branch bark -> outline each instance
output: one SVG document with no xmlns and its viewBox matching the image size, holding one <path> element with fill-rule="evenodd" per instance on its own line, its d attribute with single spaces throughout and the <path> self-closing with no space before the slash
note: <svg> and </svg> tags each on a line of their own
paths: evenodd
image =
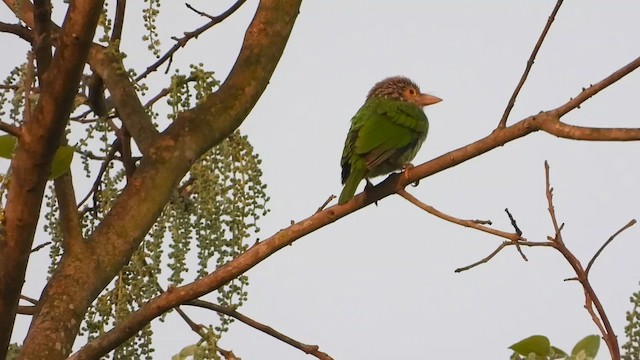
<svg viewBox="0 0 640 360">
<path fill-rule="evenodd" d="M 18 301 L 22 286 L 40 211 L 41 203 L 53 156 L 61 140 L 91 43 L 102 5 L 102 0 L 92 2 L 72 2 L 69 7 L 69 14 L 65 19 L 59 35 L 59 44 L 55 55 L 51 60 L 47 70 L 40 79 L 41 89 L 40 98 L 29 121 L 22 126 L 17 149 L 10 166 L 10 183 L 5 210 L 6 224 L 0 236 L 0 314 L 0 330 L 0 358 L 4 358 L 13 328 Z M 41 54 L 43 61 L 48 62 L 46 55 Z M 44 353 L 40 353 L 37 357 L 42 357 Z"/>
</svg>

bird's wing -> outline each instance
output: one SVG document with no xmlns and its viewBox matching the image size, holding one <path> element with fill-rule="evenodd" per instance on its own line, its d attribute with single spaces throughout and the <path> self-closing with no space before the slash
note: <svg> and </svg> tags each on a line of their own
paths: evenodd
<svg viewBox="0 0 640 360">
<path fill-rule="evenodd" d="M 360 116 L 357 135 L 353 141 L 354 153 L 363 156 L 366 163 L 367 168 L 371 169 L 393 156 L 404 152 L 409 148 L 416 145 L 420 137 L 428 131 L 428 124 L 426 116 L 420 108 L 412 104 L 400 101 L 385 99 L 370 99 L 356 115 L 356 118 Z"/>
</svg>

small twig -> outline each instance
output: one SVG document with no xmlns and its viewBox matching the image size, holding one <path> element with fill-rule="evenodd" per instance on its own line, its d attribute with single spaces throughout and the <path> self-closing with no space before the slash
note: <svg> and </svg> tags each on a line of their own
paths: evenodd
<svg viewBox="0 0 640 360">
<path fill-rule="evenodd" d="M 516 99 L 527 78 L 530 71 L 533 65 L 538 52 L 539 51 L 544 40 L 564 0 L 558 0 L 551 14 L 548 19 L 546 24 L 527 62 L 527 64 L 519 82 L 514 91 L 511 97 L 499 123 L 498 128 L 504 128 L 506 125 L 508 117 L 515 104 Z"/>
<path fill-rule="evenodd" d="M 38 301 L 38 300 L 35 299 L 21 294 L 19 298 L 27 301 L 33 304 L 33 305 L 37 305 Z"/>
<path fill-rule="evenodd" d="M 38 251 L 50 244 L 51 244 L 51 241 L 47 241 L 47 242 L 41 244 L 33 248 L 30 252 L 33 253 Z"/>
<path fill-rule="evenodd" d="M 187 3 L 185 3 L 186 7 L 194 12 L 199 15 L 202 16 L 209 18 L 210 20 L 214 20 L 215 18 L 215 17 L 204 12 L 200 11 L 196 9 L 191 5 Z"/>
<path fill-rule="evenodd" d="M 247 0 L 239 0 L 227 10 L 218 16 L 212 18 L 208 23 L 193 31 L 184 33 L 186 34 L 181 38 L 176 40 L 176 42 L 171 49 L 170 49 L 153 64 L 149 66 L 146 70 L 137 77 L 134 82 L 138 82 L 146 77 L 151 73 L 155 71 L 164 63 L 168 60 L 172 59 L 173 55 L 190 40 L 197 37 L 208 29 L 221 22 L 231 15 L 243 5 Z"/>
<path fill-rule="evenodd" d="M 504 248 L 508 246 L 513 244 L 513 242 L 511 242 L 505 241 L 500 244 L 494 251 L 484 258 L 471 264 L 467 266 L 461 267 L 454 270 L 455 273 L 458 273 L 469 270 L 475 267 L 488 262 L 489 261 L 494 257 Z"/>
<path fill-rule="evenodd" d="M 588 276 L 590 270 L 595 261 L 605 248 L 607 246 L 613 241 L 615 237 L 627 229 L 636 224 L 636 221 L 637 220 L 633 219 L 630 221 L 615 233 L 601 246 L 588 263 L 588 264 L 585 270 L 586 275 Z"/>
<path fill-rule="evenodd" d="M 117 151 L 117 145 L 119 141 L 117 138 L 112 145 L 110 150 L 97 175 L 93 185 L 91 189 L 83 199 L 78 203 L 77 208 L 80 208 L 91 196 L 93 194 L 97 191 L 101 185 L 101 181 L 102 177 L 106 171 L 110 162 L 114 159 L 115 154 Z"/>
<path fill-rule="evenodd" d="M 316 213 L 318 213 L 325 209 L 328 204 L 334 199 L 336 198 L 336 196 L 332 194 L 333 195 L 330 195 L 328 199 L 317 209 Z"/>
<path fill-rule="evenodd" d="M 520 240 L 527 241 L 519 235 L 514 233 L 509 233 L 484 226 L 473 220 L 464 220 L 445 214 L 430 206 L 422 202 L 407 192 L 407 191 L 403 189 L 396 192 L 401 196 L 411 203 L 431 214 L 444 220 L 466 227 L 468 227 L 494 235 L 511 240 L 513 242 Z"/>
<path fill-rule="evenodd" d="M 545 159 L 544 165 L 545 171 L 545 190 L 548 206 L 548 211 L 550 215 L 554 229 L 554 236 L 551 241 L 557 242 L 563 244 L 562 236 L 561 231 L 565 224 L 559 226 L 557 220 L 553 203 L 553 189 L 550 185 L 550 168 L 548 163 Z"/>
<path fill-rule="evenodd" d="M 507 208 L 505 208 L 505 212 L 506 212 L 509 218 L 511 224 L 514 228 L 515 233 L 520 237 L 523 233 L 517 224 L 516 220 L 515 219 Z M 514 242 L 516 249 L 519 253 L 523 259 L 524 261 L 528 261 L 528 259 L 522 250 L 521 246 L 520 245 L 518 241 Z"/>
<path fill-rule="evenodd" d="M 510 212 L 508 208 L 504 208 L 506 209 L 504 210 L 507 214 L 509 218 L 511 225 L 513 226 L 516 233 L 516 234 L 520 235 L 524 234 L 518 226 L 516 221 Z"/>
</svg>

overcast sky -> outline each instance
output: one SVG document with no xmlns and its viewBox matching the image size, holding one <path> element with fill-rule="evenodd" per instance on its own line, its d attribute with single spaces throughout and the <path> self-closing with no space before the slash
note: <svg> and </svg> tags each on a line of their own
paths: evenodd
<svg viewBox="0 0 640 360">
<path fill-rule="evenodd" d="M 549 336 L 553 344 L 567 351 L 582 337 L 599 332 L 583 307 L 584 295 L 578 283 L 562 281 L 575 274 L 559 254 L 548 248 L 524 249 L 530 261 L 524 262 L 511 247 L 489 263 L 457 275 L 453 270 L 487 256 L 502 240 L 437 219 L 394 195 L 297 241 L 249 271 L 249 301 L 240 311 L 302 342 L 316 344 L 335 359 L 462 359 L 467 358 L 508 359 L 510 344 L 535 333 Z M 286 49 L 267 90 L 241 128 L 261 156 L 272 212 L 261 222 L 261 240 L 314 212 L 331 194 L 340 194 L 339 160 L 351 116 L 359 109 L 370 87 L 384 77 L 401 74 L 414 79 L 424 90 L 445 100 L 426 111 L 431 123 L 428 139 L 413 163 L 418 164 L 488 135 L 495 128 L 555 1 L 323 1 L 305 1 Z M 592 143 L 563 140 L 538 132 L 424 180 L 407 191 L 442 211 L 461 218 L 492 220 L 497 229 L 512 231 L 503 209 L 510 208 L 528 240 L 542 241 L 553 232 L 546 205 L 543 162 L 549 160 L 558 219 L 565 224 L 564 241 L 585 264 L 604 241 L 632 218 L 640 218 L 640 192 L 639 143 Z M 565 103 L 583 88 L 601 79 L 640 55 L 640 3 L 636 1 L 566 1 L 560 11 L 512 113 L 509 123 Z M 636 226 L 619 236 L 598 259 L 590 278 L 611 319 L 621 344 L 624 340 L 625 311 L 630 310 L 629 296 L 640 287 L 640 227 Z M 223 80 L 235 59 L 244 32 L 258 1 L 249 1 L 238 13 L 190 44 L 173 59 L 174 67 L 203 62 Z M 634 72 L 565 117 L 565 121 L 582 126 L 639 127 L 640 72 Z M 311 356 L 237 322 L 219 344 L 244 359 L 307 359 Z M 156 359 L 166 359 L 198 338 L 174 313 L 156 327 Z M 205 22 L 176 1 L 162 4 L 160 26 L 164 50 L 173 45 L 170 39 Z M 127 65 L 142 71 L 152 59 L 136 39 L 124 39 L 123 49 L 128 52 Z M 233 2 L 192 1 L 199 9 L 216 15 Z M 37 298 L 43 285 L 27 282 L 26 293 Z M 186 309 L 200 323 L 214 314 Z M 159 74 L 151 80 L 152 89 L 168 86 Z M 138 27 L 139 17 L 132 13 L 126 26 Z M 21 335 L 15 337 L 20 342 L 28 324 L 19 316 Z M 30 262 L 30 271 L 40 271 L 46 265 Z M 600 359 L 609 357 L 603 342 Z"/>
</svg>

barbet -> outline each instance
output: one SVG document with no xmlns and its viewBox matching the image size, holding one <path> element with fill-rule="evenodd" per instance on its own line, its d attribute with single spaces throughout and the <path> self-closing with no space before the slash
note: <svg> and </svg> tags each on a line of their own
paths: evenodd
<svg viewBox="0 0 640 360">
<path fill-rule="evenodd" d="M 339 204 L 343 204 L 349 201 L 353 197 L 360 182 L 365 179 L 387 174 L 405 167 L 415 156 L 426 138 L 428 131 L 428 120 L 423 110 L 424 106 L 430 105 L 440 102 L 440 98 L 427 94 L 421 93 L 419 87 L 411 80 L 405 77 L 399 76 L 384 79 L 376 84 L 368 93 L 365 103 L 351 120 L 351 126 L 346 139 L 341 160 L 343 189 L 339 198 Z"/>
</svg>

